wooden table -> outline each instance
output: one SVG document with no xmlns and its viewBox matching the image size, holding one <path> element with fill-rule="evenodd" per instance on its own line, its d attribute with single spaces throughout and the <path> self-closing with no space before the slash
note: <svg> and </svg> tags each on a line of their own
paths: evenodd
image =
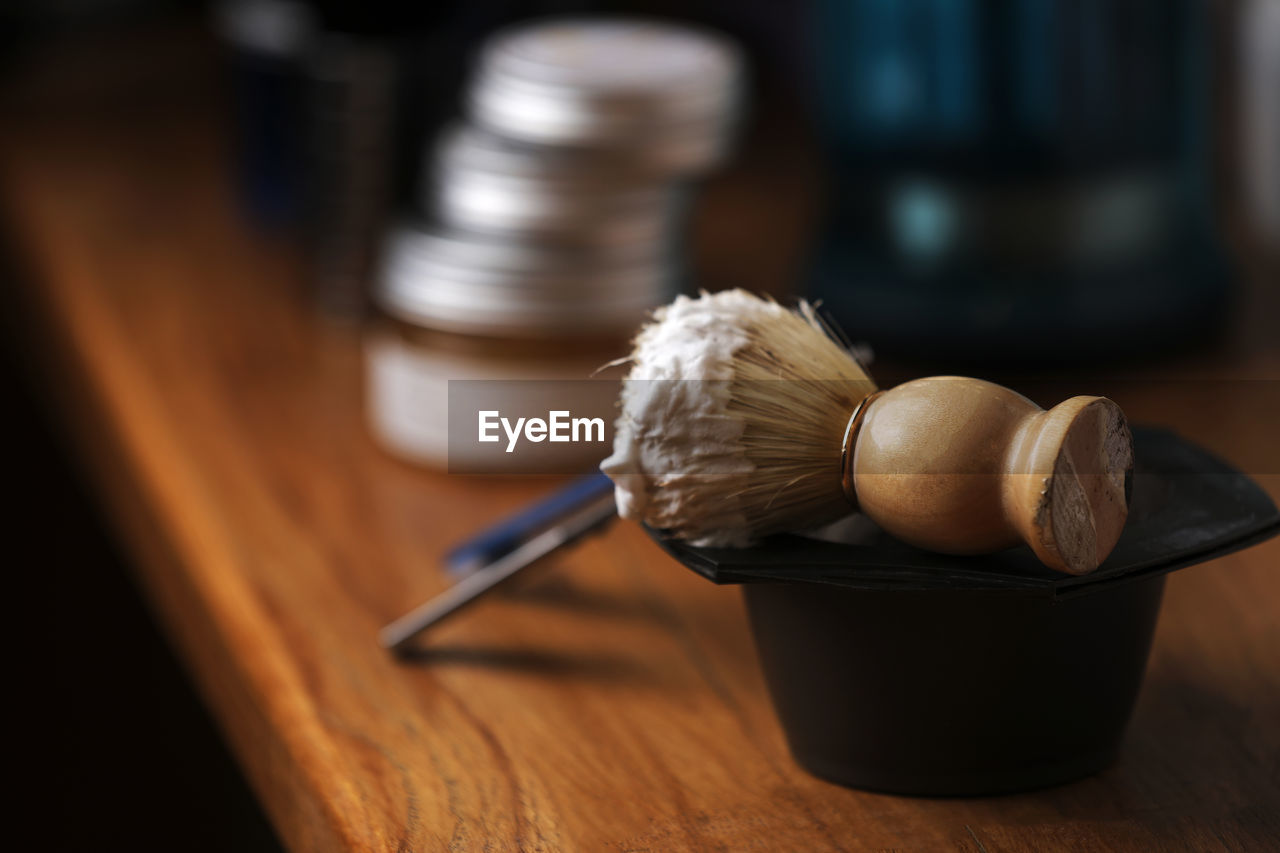
<svg viewBox="0 0 1280 853">
<path fill-rule="evenodd" d="M 319 323 L 302 307 L 297 259 L 284 243 L 249 233 L 234 213 L 223 131 L 206 108 L 152 109 L 144 103 L 125 109 L 17 112 L 7 118 L 0 148 L 0 197 L 14 244 L 31 273 L 24 318 L 53 396 L 134 559 L 143 586 L 285 843 L 294 850 L 769 850 L 1280 849 L 1280 540 L 1171 577 L 1147 679 L 1118 765 L 1086 781 L 1036 793 L 984 799 L 913 799 L 847 790 L 810 777 L 791 761 L 769 703 L 737 593 L 705 583 L 672 563 L 631 524 L 621 524 L 563 557 L 555 576 L 517 596 L 501 598 L 446 626 L 414 660 L 397 661 L 376 646 L 376 628 L 443 587 L 436 558 L 458 536 L 534 497 L 547 482 L 454 477 L 416 470 L 379 452 L 364 429 L 358 332 Z M 1228 354 L 1213 368 L 1278 379 L 1273 349 Z M 730 188 L 734 202 L 772 199 L 776 186 Z M 1274 423 L 1253 426 L 1245 409 L 1241 426 L 1252 442 L 1274 440 Z M 1234 438 L 1205 419 L 1203 438 L 1231 448 Z"/>
</svg>

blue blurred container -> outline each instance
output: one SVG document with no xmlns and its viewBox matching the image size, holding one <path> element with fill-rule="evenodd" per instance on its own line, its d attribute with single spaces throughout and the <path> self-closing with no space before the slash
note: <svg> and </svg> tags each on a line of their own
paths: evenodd
<svg viewBox="0 0 1280 853">
<path fill-rule="evenodd" d="M 235 162 L 237 186 L 245 212 L 253 224 L 267 229 L 288 226 L 296 220 L 299 204 L 301 133 L 302 56 L 315 28 L 309 8 L 296 0 L 225 0 L 215 7 L 218 29 L 228 49 L 234 128 Z"/>
<path fill-rule="evenodd" d="M 810 281 L 810 297 L 820 297 L 846 330 L 883 351 L 950 360 L 1045 362 L 1141 352 L 1204 335 L 1224 306 L 1226 276 L 1210 212 L 1208 145 L 1209 18 L 1203 0 L 818 0 L 813 17 L 821 128 L 835 171 L 830 210 Z"/>
</svg>

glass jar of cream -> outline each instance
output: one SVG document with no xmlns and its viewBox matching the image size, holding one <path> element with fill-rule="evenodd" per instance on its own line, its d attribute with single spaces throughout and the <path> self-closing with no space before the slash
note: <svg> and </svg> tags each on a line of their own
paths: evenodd
<svg viewBox="0 0 1280 853">
<path fill-rule="evenodd" d="M 483 471 L 554 473 L 591 468 L 609 453 L 607 441 L 550 441 L 522 453 L 502 453 L 500 448 L 478 445 L 473 409 L 520 412 L 556 410 L 604 417 L 611 431 L 620 367 L 601 370 L 628 352 L 628 341 L 652 307 L 667 302 L 673 292 L 670 267 L 663 258 L 544 245 L 534 246 L 437 233 L 414 225 L 401 225 L 391 238 L 375 299 L 382 316 L 366 340 L 366 398 L 371 431 L 382 446 L 399 457 L 456 472 Z M 450 408 L 450 400 L 469 406 L 464 420 Z"/>
</svg>

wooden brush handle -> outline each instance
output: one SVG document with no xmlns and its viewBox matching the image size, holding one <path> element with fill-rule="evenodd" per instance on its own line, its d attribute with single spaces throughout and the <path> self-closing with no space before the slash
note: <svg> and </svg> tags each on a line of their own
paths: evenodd
<svg viewBox="0 0 1280 853">
<path fill-rule="evenodd" d="M 1103 397 L 1076 396 L 1046 411 L 1013 391 L 985 381 L 959 377 L 931 377 L 910 382 L 881 393 L 867 404 L 847 461 L 859 508 L 892 535 L 920 547 L 947 553 L 978 555 L 1025 542 L 1048 567 L 1076 575 L 1094 570 L 1114 547 L 1127 517 L 1127 488 L 1133 460 L 1131 435 L 1118 405 Z"/>
</svg>

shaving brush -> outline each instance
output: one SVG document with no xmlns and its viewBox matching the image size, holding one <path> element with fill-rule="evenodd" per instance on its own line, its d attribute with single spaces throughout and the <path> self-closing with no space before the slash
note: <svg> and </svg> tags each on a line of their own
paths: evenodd
<svg viewBox="0 0 1280 853">
<path fill-rule="evenodd" d="M 892 535 L 914 546 L 946 553 L 979 555 L 1026 543 L 1047 567 L 1078 575 L 1095 569 L 1116 544 L 1127 514 L 1127 487 L 1133 459 L 1130 433 L 1121 409 L 1105 397 L 1074 397 L 1046 411 L 1012 390 L 978 379 L 944 376 L 916 380 L 880 391 L 856 361 L 832 339 L 807 304 L 794 311 L 739 290 L 679 298 L 658 311 L 635 339 L 611 456 L 600 466 L 615 482 L 619 514 L 699 545 L 741 547 L 771 533 L 815 528 L 858 509 Z"/>
</svg>

